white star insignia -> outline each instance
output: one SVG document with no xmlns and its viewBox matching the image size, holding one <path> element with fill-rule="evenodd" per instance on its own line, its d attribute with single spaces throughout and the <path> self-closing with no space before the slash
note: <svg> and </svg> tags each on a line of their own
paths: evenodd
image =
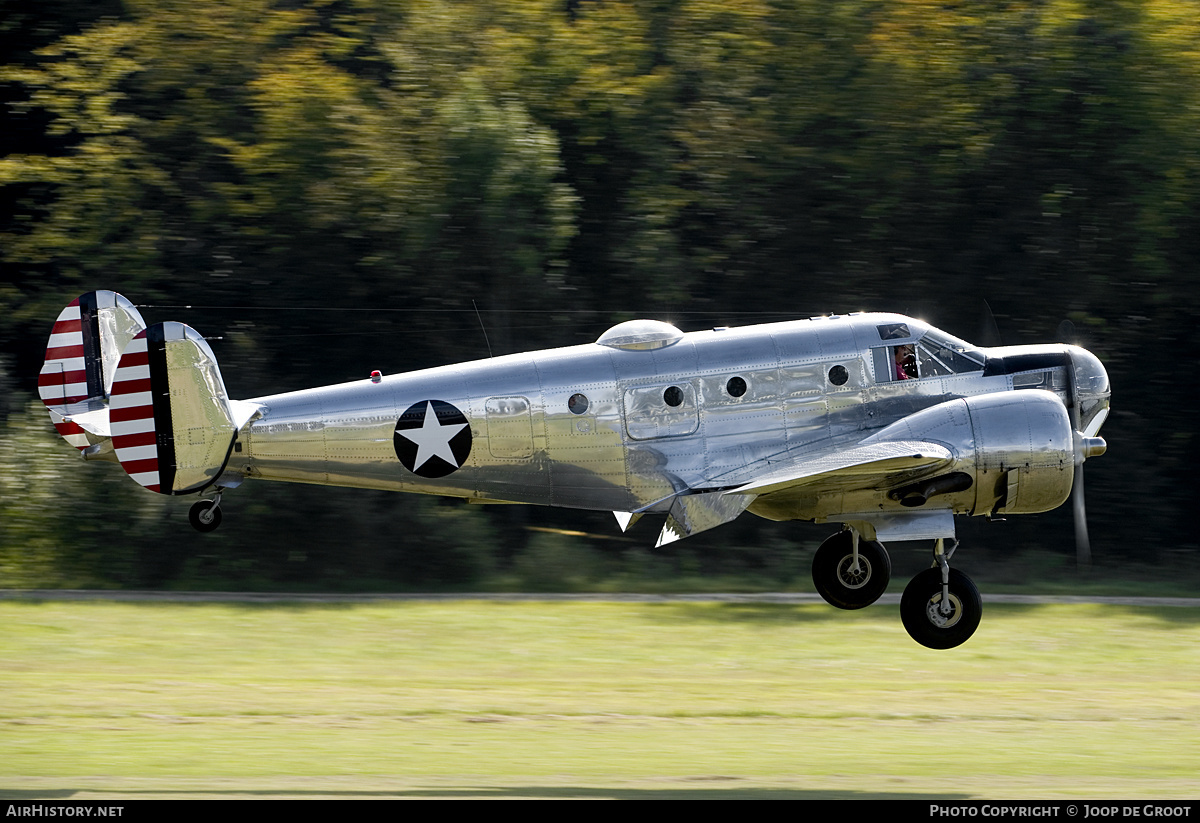
<svg viewBox="0 0 1200 823">
<path fill-rule="evenodd" d="M 416 471 L 432 457 L 439 457 L 457 468 L 459 465 L 452 452 L 449 441 L 469 424 L 464 423 L 453 423 L 444 425 L 440 423 L 430 401 L 426 401 L 425 413 L 421 427 L 412 429 L 396 429 L 396 433 L 416 444 L 418 448 L 412 471 Z"/>
</svg>

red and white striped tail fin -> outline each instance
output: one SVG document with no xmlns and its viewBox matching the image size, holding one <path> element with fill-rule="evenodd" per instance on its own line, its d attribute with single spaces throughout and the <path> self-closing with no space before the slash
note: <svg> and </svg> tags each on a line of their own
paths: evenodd
<svg viewBox="0 0 1200 823">
<path fill-rule="evenodd" d="M 138 484 L 154 492 L 177 495 L 200 492 L 216 483 L 225 471 L 240 427 L 261 410 L 256 404 L 228 399 L 215 356 L 202 335 L 180 322 L 167 322 L 147 327 L 135 307 L 121 295 L 106 290 L 87 293 L 63 310 L 55 324 L 39 380 L 39 393 L 60 433 L 88 459 L 116 460 Z"/>
<path fill-rule="evenodd" d="M 81 450 L 107 437 L 107 421 L 103 418 L 106 402 L 122 349 L 146 326 L 140 314 L 126 298 L 114 292 L 101 290 L 86 293 L 67 306 L 57 318 L 47 345 L 45 361 L 39 376 L 39 396 L 48 408 L 56 428 L 68 443 Z"/>
<path fill-rule="evenodd" d="M 118 460 L 129 476 L 141 485 L 155 492 L 161 491 L 154 400 L 154 390 L 149 363 L 148 343 L 146 331 L 142 331 L 126 346 L 115 372 L 109 403 L 109 422 L 113 449 Z M 159 392 L 169 392 L 166 376 L 162 375 L 159 381 Z M 170 421 L 168 408 L 167 418 L 168 430 Z M 168 396 L 163 402 L 169 402 Z"/>
<path fill-rule="evenodd" d="M 165 494 L 186 494 L 201 491 L 216 482 L 226 467 L 239 427 L 258 407 L 228 399 L 215 356 L 202 336 L 184 323 L 170 322 L 153 325 L 136 335 L 125 348 L 114 373 L 108 411 L 113 450 L 118 461 L 131 478 L 149 490 Z"/>
</svg>

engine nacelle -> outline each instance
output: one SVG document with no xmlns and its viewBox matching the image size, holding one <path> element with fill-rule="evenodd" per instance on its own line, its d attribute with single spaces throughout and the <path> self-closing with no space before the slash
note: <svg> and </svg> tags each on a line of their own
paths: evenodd
<svg viewBox="0 0 1200 823">
<path fill-rule="evenodd" d="M 888 427 L 868 439 L 875 442 L 902 439 L 924 440 L 938 443 L 951 449 L 957 457 L 955 465 L 942 474 L 965 473 L 975 481 L 964 491 L 961 484 L 943 484 L 952 497 L 954 510 L 972 514 L 1005 513 L 1037 513 L 1055 509 L 1069 498 L 1074 476 L 1074 437 L 1067 409 L 1055 394 L 1040 389 L 988 394 L 945 402 L 912 415 Z"/>
<path fill-rule="evenodd" d="M 1036 513 L 1052 510 L 1063 504 L 1070 497 L 1074 476 L 1074 437 L 1067 409 L 1053 393 L 1043 391 L 1029 390 L 980 396 L 966 401 L 971 415 L 975 439 L 976 487 L 976 512 Z"/>
</svg>

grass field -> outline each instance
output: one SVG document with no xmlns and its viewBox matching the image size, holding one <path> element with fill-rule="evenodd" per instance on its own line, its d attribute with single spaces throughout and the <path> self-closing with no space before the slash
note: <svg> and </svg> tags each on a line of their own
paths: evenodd
<svg viewBox="0 0 1200 823">
<path fill-rule="evenodd" d="M 821 606 L 696 603 L 462 602 L 342 604 L 0 603 L 0 798 L 374 797 L 1197 798 L 1200 790 L 1200 609 L 1078 605 L 987 605 L 981 629 L 966 646 L 942 653 L 923 649 L 906 637 L 894 605 L 848 613 Z"/>
</svg>

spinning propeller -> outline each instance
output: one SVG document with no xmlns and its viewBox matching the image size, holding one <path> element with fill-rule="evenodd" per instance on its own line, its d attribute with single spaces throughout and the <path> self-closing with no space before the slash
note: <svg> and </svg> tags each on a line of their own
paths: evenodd
<svg viewBox="0 0 1200 823">
<path fill-rule="evenodd" d="M 1093 357 L 1077 347 L 1077 336 L 1074 324 L 1067 318 L 1058 325 L 1057 334 L 1059 341 L 1076 347 L 1079 353 L 1072 353 L 1069 386 L 1069 394 L 1072 426 L 1075 432 L 1074 473 L 1071 498 L 1074 520 L 1077 563 L 1078 567 L 1086 567 L 1091 565 L 1090 541 L 1087 528 L 1084 487 L 1084 462 L 1087 458 L 1104 454 L 1106 447 L 1105 441 L 1097 435 L 1108 413 L 1107 405 L 1096 410 L 1086 422 L 1083 417 L 1084 389 L 1099 390 L 1099 385 L 1080 385 L 1085 382 L 1098 383 L 1103 375 L 1103 385 L 1107 391 L 1107 376 L 1098 362 L 1092 363 Z"/>
<path fill-rule="evenodd" d="M 1072 427 L 1075 433 L 1074 470 L 1071 497 L 1074 520 L 1077 566 L 1083 568 L 1091 565 L 1091 553 L 1086 514 L 1083 464 L 1087 458 L 1102 455 L 1106 450 L 1106 442 L 1097 435 L 1108 414 L 1107 404 L 1096 410 L 1085 423 L 1082 406 L 1085 399 L 1085 389 L 1095 391 L 1097 399 L 1102 391 L 1107 393 L 1107 376 L 1099 362 L 1089 353 L 1078 347 L 1078 336 L 1074 323 L 1069 319 L 1063 319 L 1057 327 L 1056 333 L 1057 341 L 1075 347 L 1070 356 L 1068 396 Z M 988 347 L 1003 345 L 999 329 L 989 304 L 984 300 L 980 326 L 980 342 Z"/>
</svg>

